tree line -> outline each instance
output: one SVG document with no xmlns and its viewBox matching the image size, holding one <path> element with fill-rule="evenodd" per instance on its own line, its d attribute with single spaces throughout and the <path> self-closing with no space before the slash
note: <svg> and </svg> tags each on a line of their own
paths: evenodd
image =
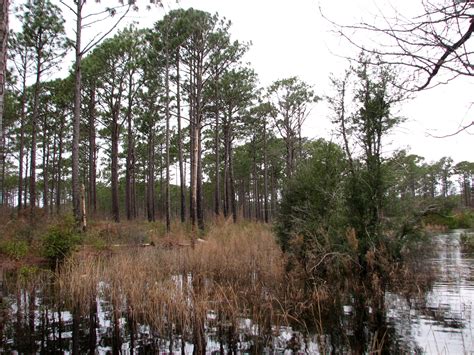
<svg viewBox="0 0 474 355">
<path fill-rule="evenodd" d="M 127 28 L 97 44 L 78 51 L 78 38 L 74 43 L 66 37 L 60 8 L 46 1 L 28 1 L 17 13 L 23 28 L 10 34 L 9 51 L 10 66 L 3 135 L 6 143 L 1 186 L 5 204 L 35 217 L 39 206 L 45 214 L 60 213 L 72 205 L 77 221 L 83 221 L 83 209 L 77 207 L 78 185 L 82 185 L 85 210 L 88 215 L 110 216 L 116 221 L 146 217 L 150 222 L 162 217 L 169 232 L 172 218 L 190 221 L 194 228 L 204 228 L 204 220 L 213 216 L 254 219 L 268 222 L 274 218 L 283 188 L 296 172 L 299 164 L 312 156 L 312 143 L 302 135 L 302 126 L 313 104 L 321 99 L 309 84 L 296 77 L 277 80 L 266 88 L 259 87 L 257 74 L 243 59 L 250 44 L 232 39 L 229 20 L 195 9 L 170 11 L 150 29 Z M 364 121 L 344 116 L 346 79 L 332 80 L 337 94 L 329 100 L 335 114 L 334 124 L 341 136 L 340 144 L 350 166 L 349 173 L 355 177 L 361 164 L 371 169 L 363 179 L 373 179 L 374 187 L 382 183 L 379 172 L 391 164 L 399 174 L 393 186 L 399 196 L 452 195 L 452 178 L 455 173 L 461 180 L 461 190 L 465 206 L 472 206 L 472 162 L 463 162 L 454 166 L 450 158 L 431 164 L 423 162 L 422 158 L 403 152 L 385 161 L 381 156 L 381 134 L 399 122 L 385 115 L 381 104 L 398 100 L 397 93 L 391 93 L 390 100 L 382 102 L 377 93 L 383 94 L 391 78 L 389 72 L 379 73 L 379 80 L 369 92 L 376 94 L 372 102 L 364 102 L 382 111 L 381 120 L 371 127 Z M 63 61 L 66 52 L 76 48 L 76 64 L 67 78 L 47 80 Z M 348 133 L 358 130 L 365 133 L 365 162 L 361 163 L 360 153 L 353 151 Z M 371 87 L 369 73 L 362 68 L 354 76 Z M 78 180 L 74 179 L 76 154 Z M 80 81 L 78 77 L 78 59 L 80 63 Z M 354 190 L 354 198 L 361 194 Z"/>
</svg>

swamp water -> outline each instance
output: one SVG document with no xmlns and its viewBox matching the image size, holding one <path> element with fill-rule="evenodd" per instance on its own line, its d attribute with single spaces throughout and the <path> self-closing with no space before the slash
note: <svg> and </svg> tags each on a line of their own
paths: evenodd
<svg viewBox="0 0 474 355">
<path fill-rule="evenodd" d="M 435 253 L 422 260 L 423 266 L 420 270 L 432 270 L 432 278 L 427 287 L 419 288 L 415 286 L 408 290 L 388 286 L 387 291 L 369 298 L 354 293 L 329 295 L 330 301 L 318 303 L 311 314 L 302 315 L 305 321 L 288 317 L 286 322 L 264 326 L 243 315 L 237 315 L 233 323 L 219 322 L 219 316 L 212 310 L 206 310 L 202 335 L 207 353 L 271 354 L 366 353 L 372 352 L 397 353 L 474 354 L 474 255 L 462 253 L 459 243 L 460 233 L 454 232 L 434 237 Z M 40 276 L 42 282 L 30 282 L 18 288 L 18 280 L 23 276 L 3 273 L 0 279 L 0 353 L 14 353 L 31 354 L 35 353 L 162 354 L 193 354 L 193 329 L 182 337 L 179 327 L 166 324 L 159 330 L 136 320 L 125 311 L 130 306 L 121 304 L 122 311 L 118 311 L 101 292 L 91 300 L 86 311 L 68 307 L 62 301 L 51 280 L 53 276 L 47 273 Z M 183 283 L 183 279 L 176 279 L 174 283 Z M 99 284 L 98 289 L 107 288 L 104 284 Z M 170 331 L 163 333 L 167 327 Z"/>
</svg>

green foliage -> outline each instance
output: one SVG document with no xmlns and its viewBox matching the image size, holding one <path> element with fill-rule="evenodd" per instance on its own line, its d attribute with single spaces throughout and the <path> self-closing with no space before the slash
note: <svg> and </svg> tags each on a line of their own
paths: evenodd
<svg viewBox="0 0 474 355">
<path fill-rule="evenodd" d="M 460 237 L 460 240 L 461 246 L 464 251 L 470 252 L 474 252 L 474 233 L 472 232 L 463 232 Z"/>
<path fill-rule="evenodd" d="M 67 218 L 60 223 L 59 223 L 50 227 L 47 233 L 42 239 L 43 255 L 49 260 L 52 265 L 55 265 L 69 255 L 80 242 L 80 236 L 75 233 L 74 222 L 72 218 Z"/>
<path fill-rule="evenodd" d="M 424 217 L 423 220 L 425 224 L 443 226 L 447 227 L 449 229 L 463 229 L 474 228 L 474 214 L 471 212 L 458 212 L 460 213 L 446 215 L 439 213 L 431 213 Z"/>
<path fill-rule="evenodd" d="M 19 268 L 18 275 L 21 282 L 25 283 L 29 281 L 38 274 L 39 270 L 38 266 L 33 266 L 25 265 Z"/>
<path fill-rule="evenodd" d="M 27 254 L 29 250 L 28 242 L 20 240 L 19 241 L 15 240 L 13 241 L 5 241 L 0 244 L 0 252 L 17 261 L 24 258 Z"/>
<path fill-rule="evenodd" d="M 295 174 L 288 182 L 287 186 L 283 191 L 279 214 L 276 228 L 279 242 L 284 250 L 297 255 L 299 260 L 305 260 L 312 254 L 344 248 L 345 241 L 343 184 L 346 165 L 342 151 L 337 145 L 325 141 L 321 139 L 313 143 L 311 157 L 300 165 Z"/>
<path fill-rule="evenodd" d="M 454 219 L 456 223 L 456 227 L 454 228 L 465 229 L 474 228 L 474 212 L 470 211 L 463 211 L 454 215 Z"/>
</svg>

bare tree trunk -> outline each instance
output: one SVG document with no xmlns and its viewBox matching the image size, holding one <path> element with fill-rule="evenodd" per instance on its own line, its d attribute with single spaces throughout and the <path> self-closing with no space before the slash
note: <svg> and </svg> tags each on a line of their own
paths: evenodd
<svg viewBox="0 0 474 355">
<path fill-rule="evenodd" d="M 5 205 L 3 206 L 8 206 L 8 196 L 6 190 L 5 184 L 6 170 L 6 134 L 6 126 L 2 124 L 0 134 L 0 148 L 1 146 L 0 155 L 1 170 L 0 183 L 0 206 Z"/>
<path fill-rule="evenodd" d="M 136 219 L 138 217 L 137 206 L 136 182 L 136 172 L 135 174 L 136 166 L 136 159 L 135 152 L 132 156 L 132 161 L 131 163 L 133 167 L 133 170 L 131 184 L 131 195 L 132 197 L 131 202 L 132 214 L 132 218 Z"/>
<path fill-rule="evenodd" d="M 76 32 L 75 55 L 75 75 L 74 98 L 73 134 L 72 145 L 72 197 L 73 213 L 76 225 L 81 231 L 84 228 L 81 224 L 82 219 L 80 204 L 80 192 L 79 169 L 79 152 L 80 130 L 81 108 L 81 86 L 82 78 L 81 63 L 82 59 L 81 44 L 82 18 L 82 9 L 84 2 L 81 0 L 76 0 Z"/>
<path fill-rule="evenodd" d="M 232 144 L 230 140 L 229 142 L 229 175 L 230 193 L 231 211 L 232 209 L 233 222 L 236 223 L 237 221 L 237 213 L 236 202 L 235 193 L 234 178 L 233 165 L 232 148 Z"/>
<path fill-rule="evenodd" d="M 9 0 L 0 0 L 0 133 L 4 132 L 4 96 L 6 73 L 7 50 L 8 44 L 8 20 Z M 2 163 L 2 171 L 6 170 L 5 169 L 5 143 L 3 138 L 0 141 L 0 160 Z M 3 205 L 4 201 L 4 191 L 2 191 L 2 195 L 0 197 L 0 205 Z M 4 176 L 2 179 L 2 186 L 4 186 Z M 5 136 L 2 133 L 2 138 Z"/>
<path fill-rule="evenodd" d="M 49 150 L 49 146 L 47 146 L 47 120 L 46 115 L 43 119 L 43 155 L 42 159 L 43 165 L 43 205 L 44 213 L 48 214 L 48 170 Z"/>
<path fill-rule="evenodd" d="M 198 225 L 201 230 L 204 230 L 204 223 L 203 204 L 203 200 L 202 177 L 202 137 L 200 128 L 199 127 L 198 142 L 198 176 L 197 189 L 198 187 L 197 194 L 197 211 Z"/>
<path fill-rule="evenodd" d="M 133 97 L 132 93 L 133 87 L 133 73 L 130 73 L 129 78 L 128 100 L 127 113 L 127 147 L 126 170 L 126 211 L 127 219 L 130 220 L 135 217 L 134 208 L 133 204 L 134 198 L 132 182 L 133 182 L 135 173 L 134 158 L 134 143 L 132 127 L 132 113 Z"/>
<path fill-rule="evenodd" d="M 169 128 L 170 120 L 170 112 L 169 77 L 169 54 L 167 50 L 166 54 L 165 73 L 165 79 L 166 101 L 165 108 L 166 124 L 165 141 L 166 169 L 166 174 L 165 197 L 166 201 L 165 203 L 166 227 L 166 231 L 168 235 L 170 231 L 170 221 L 171 217 L 170 212 L 171 205 L 170 200 L 170 126 Z"/>
<path fill-rule="evenodd" d="M 194 83 L 194 72 L 193 74 L 194 67 L 192 61 L 190 64 L 190 75 L 189 104 L 189 119 L 190 121 L 189 125 L 190 135 L 190 146 L 189 150 L 190 154 L 190 199 L 190 207 L 189 209 L 191 222 L 194 231 L 196 222 L 195 213 L 195 199 L 194 197 L 196 190 L 194 178 L 195 177 L 194 170 L 194 160 L 195 156 L 194 152 L 195 142 L 195 136 L 196 124 L 195 111 L 194 104 L 195 106 L 194 91 L 195 86 Z"/>
<path fill-rule="evenodd" d="M 96 142 L 95 116 L 96 100 L 96 91 L 94 87 L 90 90 L 89 107 L 89 180 L 89 187 L 88 191 L 89 195 L 88 202 L 89 214 L 95 214 L 97 210 L 96 180 L 97 159 Z"/>
<path fill-rule="evenodd" d="M 119 200 L 118 185 L 118 147 L 119 135 L 118 110 L 114 109 L 113 115 L 112 128 L 111 167 L 111 171 L 112 205 L 112 215 L 115 222 L 120 222 Z"/>
<path fill-rule="evenodd" d="M 33 218 L 36 205 L 36 159 L 37 131 L 39 111 L 39 100 L 41 72 L 41 67 L 39 62 L 41 57 L 41 53 L 38 53 L 38 58 L 36 74 L 36 81 L 34 87 L 33 107 L 32 120 L 31 142 L 30 167 L 30 217 Z"/>
<path fill-rule="evenodd" d="M 264 222 L 267 223 L 269 222 L 268 199 L 268 178 L 267 157 L 267 141 L 266 122 L 266 118 L 264 119 L 263 132 L 263 156 L 264 162 L 263 160 L 264 170 Z"/>
<path fill-rule="evenodd" d="M 62 179 L 62 162 L 63 142 L 63 138 L 64 122 L 65 118 L 63 117 L 62 116 L 60 123 L 59 136 L 58 155 L 57 176 L 56 199 L 56 213 L 59 214 L 61 209 L 61 191 L 62 187 L 61 183 Z"/>
<path fill-rule="evenodd" d="M 22 79 L 22 94 L 21 99 L 20 128 L 19 151 L 19 165 L 18 196 L 18 211 L 21 211 L 22 207 L 23 183 L 23 175 L 24 153 L 24 133 L 25 129 L 26 109 L 26 63 L 22 67 L 23 72 Z"/>
<path fill-rule="evenodd" d="M 148 163 L 147 186 L 147 218 L 149 222 L 155 221 L 155 214 L 154 191 L 154 135 L 154 131 L 153 127 L 149 127 L 148 144 Z"/>
<path fill-rule="evenodd" d="M 164 203 L 165 205 L 165 202 L 163 196 L 163 180 L 164 182 L 163 175 L 163 144 L 164 143 L 160 142 L 159 147 L 160 145 L 159 156 L 160 157 L 159 164 L 160 177 L 159 182 L 160 187 L 159 192 L 160 190 L 159 199 L 160 205 L 159 214 L 159 218 L 162 219 L 163 217 L 163 212 L 165 208 Z"/>
<path fill-rule="evenodd" d="M 229 177 L 229 153 L 228 149 L 229 143 L 228 144 L 229 138 L 229 132 L 228 123 L 226 120 L 224 128 L 224 208 L 223 213 L 224 211 L 224 217 L 227 218 L 229 214 L 230 208 L 230 198 Z"/>
<path fill-rule="evenodd" d="M 219 120 L 219 112 L 218 93 L 217 84 L 214 92 L 215 98 L 215 194 L 214 201 L 215 199 L 214 212 L 216 216 L 220 216 L 221 187 L 220 176 L 220 143 Z M 218 74 L 216 77 L 216 83 L 219 79 Z"/>
<path fill-rule="evenodd" d="M 28 194 L 27 192 L 29 189 L 28 173 L 29 169 L 29 151 L 27 148 L 26 153 L 26 160 L 25 158 L 26 163 L 24 180 L 25 184 L 24 202 L 23 204 L 25 209 L 28 203 Z"/>
<path fill-rule="evenodd" d="M 256 143 L 255 136 L 253 136 L 252 143 L 253 149 L 252 156 L 253 154 L 252 161 L 252 168 L 253 192 L 254 214 L 255 219 L 257 220 L 259 219 L 258 194 L 258 188 L 257 184 L 258 184 L 257 174 L 256 153 Z"/>
<path fill-rule="evenodd" d="M 181 222 L 184 223 L 186 219 L 186 211 L 185 188 L 185 177 L 183 163 L 183 147 L 181 131 L 181 105 L 180 88 L 180 73 L 179 64 L 180 62 L 179 49 L 178 47 L 176 58 L 177 81 L 177 85 L 176 89 L 177 91 L 176 95 L 177 105 L 177 114 L 178 136 L 178 156 L 179 164 L 180 186 L 180 204 Z"/>
<path fill-rule="evenodd" d="M 193 130 L 193 136 L 192 143 L 193 141 L 192 152 L 193 157 L 192 162 L 192 175 L 191 180 L 192 184 L 192 193 L 191 197 L 192 207 L 192 226 L 193 232 L 192 241 L 193 247 L 197 238 L 196 235 L 197 210 L 197 203 L 198 195 L 197 197 L 198 181 L 198 164 L 199 156 L 198 158 L 199 150 L 199 132 L 198 134 L 199 129 L 196 125 L 195 119 L 193 125 L 195 126 Z"/>
<path fill-rule="evenodd" d="M 274 167 L 272 167 L 271 176 L 271 204 L 270 219 L 272 219 L 275 212 L 276 212 L 277 201 L 276 180 Z"/>
<path fill-rule="evenodd" d="M 197 238 L 197 230 L 196 226 L 198 218 L 198 177 L 199 173 L 198 169 L 199 157 L 199 146 L 200 124 L 200 91 L 202 78 L 200 74 L 199 62 L 193 68 L 194 72 L 192 76 L 191 85 L 192 109 L 191 124 L 192 128 L 191 153 L 192 157 L 191 166 L 191 184 L 192 188 L 191 193 L 191 198 L 192 242 L 193 248 Z"/>
<path fill-rule="evenodd" d="M 58 134 L 56 133 L 54 134 L 53 149 L 53 153 L 51 165 L 52 170 L 51 179 L 51 185 L 49 193 L 49 197 L 50 215 L 53 215 L 54 211 L 54 197 L 57 178 L 57 152 Z"/>
</svg>

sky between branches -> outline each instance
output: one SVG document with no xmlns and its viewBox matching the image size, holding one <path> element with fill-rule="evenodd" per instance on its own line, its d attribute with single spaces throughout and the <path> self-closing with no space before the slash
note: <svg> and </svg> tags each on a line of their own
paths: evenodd
<svg viewBox="0 0 474 355">
<path fill-rule="evenodd" d="M 293 76 L 297 76 L 314 86 L 316 92 L 322 96 L 330 93 L 329 74 L 340 75 L 349 65 L 344 56 L 356 57 L 358 51 L 333 32 L 331 24 L 321 16 L 320 7 L 328 18 L 341 24 L 350 24 L 364 20 L 368 22 L 380 20 L 380 12 L 389 16 L 393 6 L 407 14 L 416 13 L 420 6 L 418 0 L 400 0 L 391 4 L 386 0 L 354 0 L 350 1 L 312 0 L 181 0 L 177 2 L 164 0 L 163 7 L 129 13 L 119 28 L 135 23 L 137 27 L 150 27 L 170 9 L 192 7 L 220 15 L 232 21 L 231 33 L 234 39 L 253 43 L 245 58 L 257 72 L 262 86 L 266 86 L 275 80 Z M 415 98 L 402 104 L 398 114 L 408 118 L 387 141 L 384 153 L 389 154 L 398 149 L 409 149 L 411 153 L 420 155 L 430 161 L 449 155 L 456 162 L 474 159 L 472 152 L 474 148 L 473 129 L 461 133 L 452 137 L 441 139 L 433 137 L 450 134 L 474 120 L 474 78 L 459 78 L 454 81 L 417 94 Z M 310 138 L 323 138 L 336 140 L 329 117 L 331 113 L 325 101 L 314 106 L 302 132 Z M 74 20 L 66 8 L 63 13 L 66 19 L 68 34 L 73 37 Z M 59 72 L 65 75 L 72 64 L 73 57 L 70 55 Z M 83 32 L 85 39 L 90 38 L 100 27 L 96 26 Z M 19 30 L 18 22 L 12 18 L 11 26 L 13 30 Z M 91 12 L 96 3 L 87 2 Z M 111 6 L 108 0 L 103 0 L 102 5 Z M 105 28 L 110 24 L 105 22 L 101 25 Z M 16 0 L 15 5 L 21 2 Z"/>
</svg>

